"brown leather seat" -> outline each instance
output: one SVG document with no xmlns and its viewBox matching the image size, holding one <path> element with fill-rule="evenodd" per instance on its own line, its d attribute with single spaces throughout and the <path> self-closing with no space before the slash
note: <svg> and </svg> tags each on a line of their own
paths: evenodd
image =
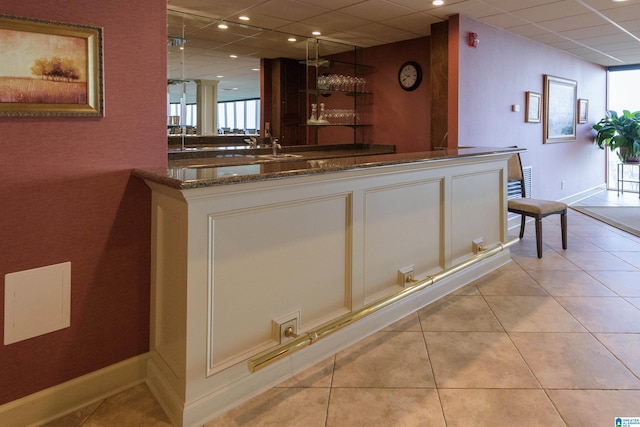
<svg viewBox="0 0 640 427">
<path fill-rule="evenodd" d="M 544 217 L 558 213 L 561 217 L 562 248 L 567 250 L 567 222 L 566 215 L 568 206 L 563 202 L 535 199 L 528 198 L 526 194 L 521 162 L 520 156 L 517 152 L 510 159 L 508 163 L 508 179 L 510 182 L 519 181 L 521 190 L 521 198 L 517 198 L 508 200 L 508 211 L 514 213 L 521 215 L 521 224 L 519 237 L 522 239 L 524 235 L 526 217 L 531 217 L 535 219 L 536 236 L 537 254 L 538 258 L 542 258 L 542 226 L 541 221 Z"/>
</svg>

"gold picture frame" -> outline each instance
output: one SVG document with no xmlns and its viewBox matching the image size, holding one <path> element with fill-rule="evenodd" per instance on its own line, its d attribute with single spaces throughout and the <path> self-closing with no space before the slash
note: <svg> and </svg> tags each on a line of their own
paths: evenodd
<svg viewBox="0 0 640 427">
<path fill-rule="evenodd" d="M 0 15 L 0 95 L 0 116 L 103 116 L 103 73 L 102 28 L 85 26 L 4 15 Z"/>
<path fill-rule="evenodd" d="M 530 123 L 538 123 L 541 121 L 542 101 L 542 95 L 536 92 L 526 91 L 525 108 L 525 122 Z"/>
<path fill-rule="evenodd" d="M 588 119 L 588 100 L 586 99 L 578 99 L 578 123 L 581 124 L 587 123 Z"/>
<path fill-rule="evenodd" d="M 569 79 L 547 75 L 544 75 L 544 136 L 543 143 L 550 143 L 572 141 L 576 141 L 576 121 L 577 99 L 577 82 Z"/>
</svg>

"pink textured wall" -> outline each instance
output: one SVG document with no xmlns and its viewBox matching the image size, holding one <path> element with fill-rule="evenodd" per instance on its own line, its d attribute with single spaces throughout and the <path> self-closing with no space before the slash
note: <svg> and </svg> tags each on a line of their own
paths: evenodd
<svg viewBox="0 0 640 427">
<path fill-rule="evenodd" d="M 366 52 L 367 62 L 375 65 L 375 72 L 371 77 L 371 86 L 374 93 L 373 98 L 372 113 L 374 126 L 372 130 L 372 139 L 375 144 L 395 144 L 398 152 L 415 152 L 429 150 L 431 102 L 430 81 L 430 44 L 428 36 L 412 40 L 368 48 Z M 398 70 L 405 61 L 414 61 L 420 64 L 423 72 L 422 84 L 415 91 L 405 91 L 398 85 Z"/>
<path fill-rule="evenodd" d="M 4 312 L 4 274 L 67 261 L 72 263 L 71 327 L 7 346 L 0 344 L 0 404 L 13 400 L 145 352 L 148 348 L 149 322 L 150 220 L 150 193 L 144 183 L 129 176 L 133 167 L 166 166 L 166 47 L 166 2 L 162 0 L 135 2 L 119 0 L 102 1 L 58 0 L 9 0 L 3 2 L 0 12 L 4 14 L 102 27 L 104 40 L 105 118 L 0 118 L 1 171 L 0 190 L 0 313 Z"/>
<path fill-rule="evenodd" d="M 605 183 L 604 152 L 594 147 L 591 126 L 603 116 L 606 108 L 606 71 L 604 67 L 584 61 L 563 52 L 460 15 L 458 29 L 454 26 L 451 34 L 458 38 L 459 53 L 458 58 L 459 85 L 458 102 L 459 145 L 490 146 L 524 146 L 528 151 L 522 155 L 523 165 L 533 165 L 532 197 L 558 199 L 570 196 Z M 577 124 L 577 140 L 570 142 L 543 144 L 543 123 L 525 123 L 525 91 L 543 93 L 543 77 L 544 73 L 577 81 L 577 97 L 589 99 L 589 115 L 587 124 Z M 467 47 L 467 32 L 476 32 L 480 40 L 478 48 Z M 520 112 L 511 112 L 512 104 L 520 105 Z M 561 181 L 566 183 L 561 190 Z"/>
<path fill-rule="evenodd" d="M 413 152 L 429 150 L 431 101 L 429 60 L 430 54 L 430 39 L 426 37 L 416 39 L 363 49 L 358 60 L 373 67 L 370 71 L 364 73 L 367 83 L 367 91 L 373 95 L 366 95 L 356 108 L 362 115 L 361 122 L 374 125 L 357 132 L 366 132 L 365 141 L 377 144 L 395 144 L 397 152 Z M 398 70 L 405 61 L 415 61 L 421 65 L 423 73 L 422 83 L 416 90 L 407 92 L 398 85 Z M 320 144 L 353 143 L 353 133 L 350 128 L 329 128 L 319 129 Z M 332 95 L 319 101 L 325 103 L 327 109 L 343 108 L 354 109 L 353 98 L 339 95 Z M 332 55 L 331 59 L 344 61 L 348 63 L 353 62 L 353 55 Z M 352 71 L 348 69 L 343 73 L 347 74 Z"/>
</svg>

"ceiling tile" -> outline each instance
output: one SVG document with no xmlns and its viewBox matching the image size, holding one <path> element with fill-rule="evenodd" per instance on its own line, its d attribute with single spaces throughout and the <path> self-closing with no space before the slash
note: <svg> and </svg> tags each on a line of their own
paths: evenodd
<svg viewBox="0 0 640 427">
<path fill-rule="evenodd" d="M 341 12 L 363 19 L 371 21 L 379 21 L 393 18 L 405 15 L 412 12 L 411 9 L 398 5 L 385 0 L 369 0 L 341 9 Z"/>
<path fill-rule="evenodd" d="M 431 34 L 431 25 L 439 21 L 438 19 L 430 15 L 421 13 L 413 13 L 408 15 L 403 16 L 383 21 L 381 22 L 384 24 L 396 28 L 403 29 L 421 36 L 426 36 Z"/>
<path fill-rule="evenodd" d="M 314 6 L 289 0 L 268 0 L 253 8 L 249 11 L 264 15 L 276 17 L 287 20 L 296 21 L 304 20 L 320 14 L 326 13 L 329 9 L 318 7 L 318 3 Z"/>
<path fill-rule="evenodd" d="M 360 18 L 338 11 L 333 11 L 304 20 L 303 23 L 319 29 L 326 32 L 327 30 L 336 31 L 343 31 L 357 26 L 364 25 L 371 22 L 371 20 Z"/>
</svg>

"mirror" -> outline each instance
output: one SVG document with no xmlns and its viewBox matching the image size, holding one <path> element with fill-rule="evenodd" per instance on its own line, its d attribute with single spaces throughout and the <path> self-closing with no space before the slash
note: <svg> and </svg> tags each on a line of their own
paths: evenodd
<svg viewBox="0 0 640 427">
<path fill-rule="evenodd" d="M 260 28 L 249 25 L 227 22 L 207 17 L 169 10 L 167 19 L 168 31 L 167 51 L 168 55 L 167 104 L 168 128 L 169 134 L 184 135 L 200 134 L 207 135 L 220 133 L 216 122 L 213 126 L 212 132 L 206 132 L 193 125 L 202 121 L 197 116 L 204 107 L 198 108 L 198 94 L 203 100 L 206 95 L 205 84 L 210 84 L 215 88 L 209 99 L 215 105 L 220 102 L 251 100 L 270 103 L 271 99 L 261 100 L 261 62 L 266 59 L 286 58 L 298 61 L 307 59 L 307 37 Z M 353 46 L 323 40 L 323 54 L 329 55 L 350 50 Z M 218 116 L 217 108 L 209 108 L 208 115 Z M 260 129 L 260 120 L 255 127 Z M 227 28 L 220 28 L 222 23 Z M 261 110 L 258 106 L 258 117 Z"/>
</svg>

